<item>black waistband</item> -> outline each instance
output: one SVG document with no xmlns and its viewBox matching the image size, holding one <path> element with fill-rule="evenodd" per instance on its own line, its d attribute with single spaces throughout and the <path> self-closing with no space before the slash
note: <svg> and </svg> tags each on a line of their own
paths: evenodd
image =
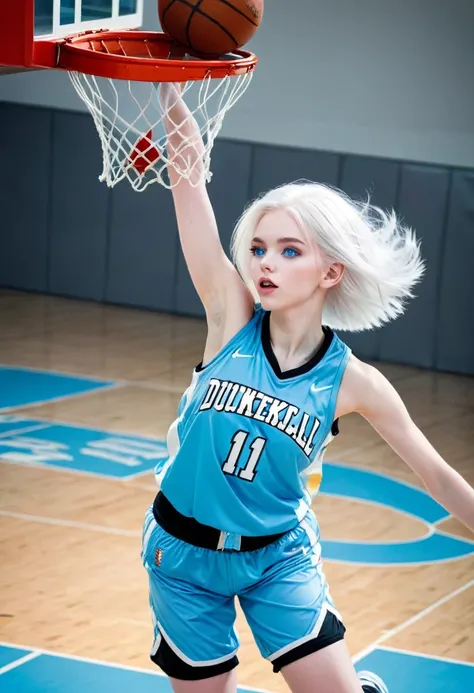
<svg viewBox="0 0 474 693">
<path fill-rule="evenodd" d="M 160 490 L 153 503 L 153 512 L 156 522 L 167 532 L 173 536 L 195 546 L 214 550 L 218 550 L 223 535 L 218 529 L 202 524 L 193 518 L 182 515 L 170 502 Z M 240 551 L 251 551 L 260 549 L 281 538 L 286 532 L 278 534 L 248 537 L 241 536 Z"/>
</svg>

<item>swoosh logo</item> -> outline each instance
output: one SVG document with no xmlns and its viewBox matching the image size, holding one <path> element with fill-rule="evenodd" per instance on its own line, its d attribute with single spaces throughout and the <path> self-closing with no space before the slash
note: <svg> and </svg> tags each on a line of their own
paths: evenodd
<svg viewBox="0 0 474 693">
<path fill-rule="evenodd" d="M 315 393 L 330 389 L 332 388 L 332 385 L 319 387 L 314 384 L 312 384 L 310 390 L 311 388 L 311 392 Z"/>
<path fill-rule="evenodd" d="M 240 349 L 239 349 L 232 354 L 232 358 L 253 358 L 254 355 L 252 354 L 244 354 L 240 353 Z"/>
</svg>

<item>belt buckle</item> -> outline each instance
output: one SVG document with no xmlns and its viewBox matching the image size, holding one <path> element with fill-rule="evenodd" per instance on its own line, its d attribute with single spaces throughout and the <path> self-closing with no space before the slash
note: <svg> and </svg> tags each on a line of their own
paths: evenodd
<svg viewBox="0 0 474 693">
<path fill-rule="evenodd" d="M 230 550 L 241 551 L 241 535 L 237 535 L 229 532 L 221 531 L 219 537 L 217 548 L 218 551 Z"/>
</svg>

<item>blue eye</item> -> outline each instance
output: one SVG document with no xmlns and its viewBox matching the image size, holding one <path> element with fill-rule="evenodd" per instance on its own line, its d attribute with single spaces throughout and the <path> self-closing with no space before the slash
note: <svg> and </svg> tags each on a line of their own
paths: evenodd
<svg viewBox="0 0 474 693">
<path fill-rule="evenodd" d="M 299 252 L 293 248 L 285 248 L 283 252 L 286 256 L 291 258 L 296 257 L 299 255 Z"/>
<path fill-rule="evenodd" d="M 252 247 L 250 250 L 250 252 L 254 255 L 258 257 L 262 257 L 263 256 L 265 252 L 263 248 L 259 247 Z"/>
</svg>

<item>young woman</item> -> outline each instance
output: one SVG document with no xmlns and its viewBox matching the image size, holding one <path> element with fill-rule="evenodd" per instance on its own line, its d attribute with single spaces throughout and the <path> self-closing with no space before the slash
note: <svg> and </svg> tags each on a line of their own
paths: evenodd
<svg viewBox="0 0 474 693">
<path fill-rule="evenodd" d="M 323 452 L 336 431 L 339 418 L 351 412 L 360 412 L 421 479 L 430 494 L 470 528 L 474 529 L 474 490 L 437 453 L 411 419 L 397 392 L 379 371 L 357 359 L 332 329 L 361 330 L 373 328 L 399 316 L 424 268 L 413 232 L 398 225 L 396 217 L 350 200 L 341 192 L 316 183 L 297 183 L 276 188 L 252 203 L 244 212 L 235 229 L 232 246 L 234 265 L 225 256 L 204 182 L 197 184 L 202 153 L 198 131 L 175 85 L 165 85 L 160 93 L 170 117 L 167 121 L 169 169 L 181 243 L 189 271 L 206 312 L 208 332 L 203 356 L 182 399 L 167 438 L 169 457 L 157 471 L 160 490 L 144 521 L 143 560 L 149 575 L 154 637 L 151 658 L 169 675 L 175 693 L 235 693 L 238 640 L 234 629 L 236 596 L 239 600 L 261 653 L 283 675 L 292 693 L 383 693 L 388 689 L 373 673 L 356 674 L 344 641 L 344 625 L 333 601 L 322 568 L 318 526 L 305 482 L 308 474 L 321 474 Z M 196 157 L 195 180 L 178 182 L 180 157 Z"/>
</svg>

